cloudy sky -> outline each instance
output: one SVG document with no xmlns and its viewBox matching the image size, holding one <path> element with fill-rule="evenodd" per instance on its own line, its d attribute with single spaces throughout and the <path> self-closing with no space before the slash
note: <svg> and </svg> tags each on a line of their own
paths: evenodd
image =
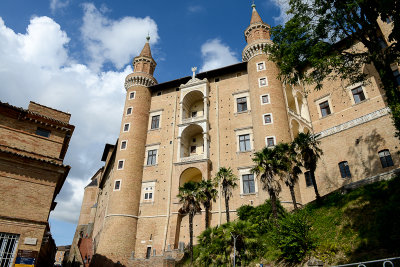
<svg viewBox="0 0 400 267">
<path fill-rule="evenodd" d="M 65 161 L 72 169 L 57 200 L 58 204 L 50 217 L 51 229 L 57 245 L 71 244 L 79 214 L 84 188 L 95 171 L 103 165 L 100 160 L 105 143 L 115 143 L 119 130 L 125 94 L 124 79 L 132 70 L 131 61 L 141 50 L 145 42 L 145 38 L 149 33 L 153 56 L 157 63 L 155 76 L 159 83 L 185 76 L 191 75 L 191 67 L 196 66 L 202 71 L 216 68 L 241 61 L 241 52 L 245 45 L 243 32 L 249 24 L 251 13 L 251 0 L 198 0 L 176 1 L 154 0 L 150 1 L 128 0 L 100 1 L 85 2 L 76 0 L 1 0 L 0 5 L 0 100 L 25 109 L 31 100 L 72 114 L 71 123 L 76 126 Z M 283 22 L 285 18 L 284 10 L 287 5 L 285 0 L 256 0 L 257 9 L 264 21 L 273 26 Z"/>
</svg>

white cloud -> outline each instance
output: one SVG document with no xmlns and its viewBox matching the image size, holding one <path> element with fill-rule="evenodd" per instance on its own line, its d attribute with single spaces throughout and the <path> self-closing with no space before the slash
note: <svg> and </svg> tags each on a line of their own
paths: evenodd
<svg viewBox="0 0 400 267">
<path fill-rule="evenodd" d="M 277 17 L 273 17 L 273 18 L 277 24 L 283 24 L 289 20 L 290 18 L 291 17 L 287 15 L 287 12 L 290 8 L 289 4 L 289 0 L 272 0 L 272 1 L 280 10 L 280 15 Z"/>
<path fill-rule="evenodd" d="M 127 60 L 138 54 L 143 47 L 147 34 L 150 34 L 151 38 L 150 43 L 156 43 L 159 38 L 157 30 L 157 24 L 149 17 L 142 18 L 130 17 L 125 17 L 117 21 L 109 19 L 104 15 L 104 11 L 98 10 L 92 3 L 84 3 L 84 11 L 83 24 L 81 28 L 82 37 L 86 45 L 87 51 L 90 57 L 90 67 L 96 70 L 100 69 L 103 64 L 110 61 L 116 68 L 120 69 L 126 64 Z"/>
<path fill-rule="evenodd" d="M 67 35 L 53 19 L 46 17 L 35 17 L 31 19 L 25 33 L 17 33 L 5 25 L 3 20 L 0 16 L 0 61 L 1 101 L 20 107 L 27 107 L 30 100 L 37 102 L 41 104 L 71 113 L 71 119 L 70 123 L 76 126 L 64 163 L 73 166 L 61 192 L 55 200 L 59 203 L 51 216 L 58 219 L 76 223 L 78 219 L 84 187 L 95 172 L 102 164 L 100 159 L 105 143 L 114 143 L 118 136 L 126 91 L 123 86 L 125 77 L 133 71 L 129 65 L 118 71 L 107 71 L 99 72 L 71 57 L 67 48 L 70 41 Z M 134 31 L 146 31 L 134 28 L 112 27 L 107 29 L 108 36 L 129 35 Z M 126 53 L 124 62 L 128 63 L 133 58 Z M 143 46 L 144 40 L 136 41 L 135 47 Z M 120 38 L 119 42 L 127 42 Z M 122 59 L 120 63 L 123 67 Z"/>
<path fill-rule="evenodd" d="M 64 8 L 68 6 L 69 4 L 69 0 L 64 0 L 66 1 L 60 0 L 50 0 L 50 8 L 53 14 L 57 9 L 59 9 Z"/>
<path fill-rule="evenodd" d="M 222 44 L 220 39 L 216 38 L 216 39 L 209 40 L 201 46 L 201 51 L 203 60 L 203 64 L 200 70 L 200 72 L 209 70 L 233 64 L 240 61 L 236 58 L 236 53 L 232 51 L 229 46 Z"/>
</svg>

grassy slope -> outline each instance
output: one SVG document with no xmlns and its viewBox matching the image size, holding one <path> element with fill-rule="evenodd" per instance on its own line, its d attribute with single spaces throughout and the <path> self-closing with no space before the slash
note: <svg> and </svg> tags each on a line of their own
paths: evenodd
<svg viewBox="0 0 400 267">
<path fill-rule="evenodd" d="M 345 263 L 370 260 L 400 255 L 400 175 L 392 180 L 379 182 L 359 188 L 347 194 L 343 195 L 338 192 L 333 193 L 325 197 L 322 205 L 318 206 L 315 202 L 306 206 L 305 210 L 310 216 L 313 227 L 313 232 L 318 241 L 318 244 L 314 254 L 326 263 Z"/>
</svg>

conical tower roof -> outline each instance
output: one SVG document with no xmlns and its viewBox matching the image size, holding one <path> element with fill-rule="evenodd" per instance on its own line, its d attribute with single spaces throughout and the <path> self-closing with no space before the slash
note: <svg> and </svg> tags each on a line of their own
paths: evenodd
<svg viewBox="0 0 400 267">
<path fill-rule="evenodd" d="M 252 6 L 253 11 L 252 9 L 252 14 L 250 24 L 259 23 L 263 23 L 263 22 L 255 7 L 256 7 L 254 3 Z"/>
<path fill-rule="evenodd" d="M 140 57 L 147 57 L 152 58 L 151 50 L 150 47 L 149 43 L 150 37 L 148 37 L 150 36 L 146 37 L 147 41 L 144 46 L 139 56 Z"/>
</svg>

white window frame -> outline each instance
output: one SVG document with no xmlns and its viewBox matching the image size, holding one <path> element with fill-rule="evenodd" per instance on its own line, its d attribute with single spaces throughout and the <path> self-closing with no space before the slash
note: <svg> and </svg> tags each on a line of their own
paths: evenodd
<svg viewBox="0 0 400 267">
<path fill-rule="evenodd" d="M 266 68 L 265 61 L 260 61 L 262 62 L 257 62 L 256 65 L 257 72 L 263 71 L 267 69 Z M 261 69 L 258 68 L 258 67 L 260 64 L 264 67 Z"/>
<path fill-rule="evenodd" d="M 265 143 L 266 147 L 271 148 L 275 147 L 276 145 L 276 137 L 274 136 L 266 136 L 265 139 Z M 273 138 L 274 142 L 274 146 L 268 146 L 268 138 Z"/>
<path fill-rule="evenodd" d="M 113 191 L 120 191 L 121 189 L 122 183 L 122 179 L 118 179 L 114 181 L 114 184 Z M 120 188 L 116 189 L 116 185 L 118 181 L 119 183 L 119 187 Z"/>
<path fill-rule="evenodd" d="M 121 150 L 126 150 L 127 149 L 128 141 L 129 140 L 121 140 L 120 149 Z M 125 148 L 122 148 L 122 143 L 125 142 Z"/>
<path fill-rule="evenodd" d="M 129 92 L 128 96 L 129 100 L 135 99 L 136 97 L 136 91 L 132 91 L 130 92 Z M 134 96 L 132 97 L 131 98 L 131 93 L 134 93 Z"/>
<path fill-rule="evenodd" d="M 132 115 L 133 111 L 133 107 L 131 106 L 129 107 L 127 107 L 125 115 L 128 116 Z M 128 110 L 131 109 L 131 113 L 128 113 Z"/>
<path fill-rule="evenodd" d="M 155 201 L 155 191 L 156 181 L 146 181 L 142 182 L 142 188 L 141 193 L 142 191 L 141 198 L 141 202 L 144 203 L 151 203 Z M 150 199 L 145 199 L 145 196 L 146 192 L 147 194 L 152 193 L 152 198 Z M 152 189 L 147 189 L 150 188 Z"/>
<path fill-rule="evenodd" d="M 260 77 L 259 79 L 258 77 L 258 82 L 259 88 L 263 87 L 267 87 L 268 85 L 268 78 L 266 77 Z M 261 80 L 264 79 L 265 79 L 266 83 L 265 85 L 261 85 Z"/>
<path fill-rule="evenodd" d="M 253 128 L 251 127 L 247 127 L 243 128 L 235 129 L 236 139 L 236 149 L 237 153 L 246 153 L 250 152 L 254 150 L 254 141 Z M 240 151 L 240 145 L 239 136 L 243 135 L 247 135 L 245 134 L 249 134 L 250 142 L 250 150 L 242 151 Z"/>
<path fill-rule="evenodd" d="M 260 101 L 261 105 L 264 105 L 271 104 L 270 94 L 263 94 L 261 95 L 260 96 Z M 267 96 L 268 98 L 268 102 L 267 103 L 263 103 L 263 96 Z"/>
<path fill-rule="evenodd" d="M 262 115 L 263 126 L 264 125 L 268 125 L 273 124 L 273 117 L 272 113 L 266 113 Z M 270 123 L 266 123 L 265 121 L 265 117 L 266 115 L 270 115 L 271 119 L 271 122 Z"/>
<path fill-rule="evenodd" d="M 122 160 L 118 160 L 117 165 L 117 170 L 123 170 L 124 168 L 125 163 L 125 159 L 120 159 Z M 119 163 L 122 162 L 122 166 L 123 167 L 119 168 Z"/>
<path fill-rule="evenodd" d="M 361 82 L 347 87 L 348 93 L 350 97 L 352 105 L 355 105 L 360 104 L 368 100 L 368 96 L 366 88 L 365 88 Z M 358 87 L 361 87 L 363 91 L 365 98 L 364 100 L 359 102 L 360 103 L 355 103 L 354 96 L 352 92 L 353 88 L 354 89 Z M 333 113 L 331 109 L 331 114 Z"/>
<path fill-rule="evenodd" d="M 159 110 L 150 111 L 148 127 L 148 130 L 151 131 L 158 130 L 162 128 L 162 115 L 163 109 Z M 160 116 L 158 128 L 154 128 L 154 129 L 151 128 L 152 122 L 152 118 L 157 115 Z"/>
<path fill-rule="evenodd" d="M 145 156 L 144 166 L 154 166 L 158 165 L 160 143 L 156 143 L 158 144 L 152 144 L 146 145 Z M 149 165 L 147 165 L 148 153 L 151 150 L 156 150 L 156 160 L 155 164 Z"/>
<path fill-rule="evenodd" d="M 251 167 L 247 167 L 241 168 L 239 167 L 238 169 L 239 173 L 239 177 L 240 177 L 239 181 L 240 185 L 240 195 L 243 196 L 255 195 L 258 196 L 258 187 L 257 178 L 255 174 L 253 174 L 254 182 L 255 192 L 253 193 L 247 193 L 245 194 L 243 190 L 243 175 L 245 175 L 252 174 L 251 171 Z"/>
<path fill-rule="evenodd" d="M 123 130 L 122 128 L 123 132 L 129 132 L 130 128 L 130 123 L 124 123 L 123 126 Z M 125 126 L 128 125 L 128 129 L 126 130 L 125 131 Z"/>
<path fill-rule="evenodd" d="M 234 99 L 234 115 L 248 112 L 247 113 L 251 111 L 250 99 L 250 95 L 249 90 L 245 90 L 247 91 L 242 91 L 236 92 L 232 94 Z M 246 97 L 247 110 L 246 111 L 242 111 L 238 112 L 237 105 L 237 99 Z"/>
</svg>

